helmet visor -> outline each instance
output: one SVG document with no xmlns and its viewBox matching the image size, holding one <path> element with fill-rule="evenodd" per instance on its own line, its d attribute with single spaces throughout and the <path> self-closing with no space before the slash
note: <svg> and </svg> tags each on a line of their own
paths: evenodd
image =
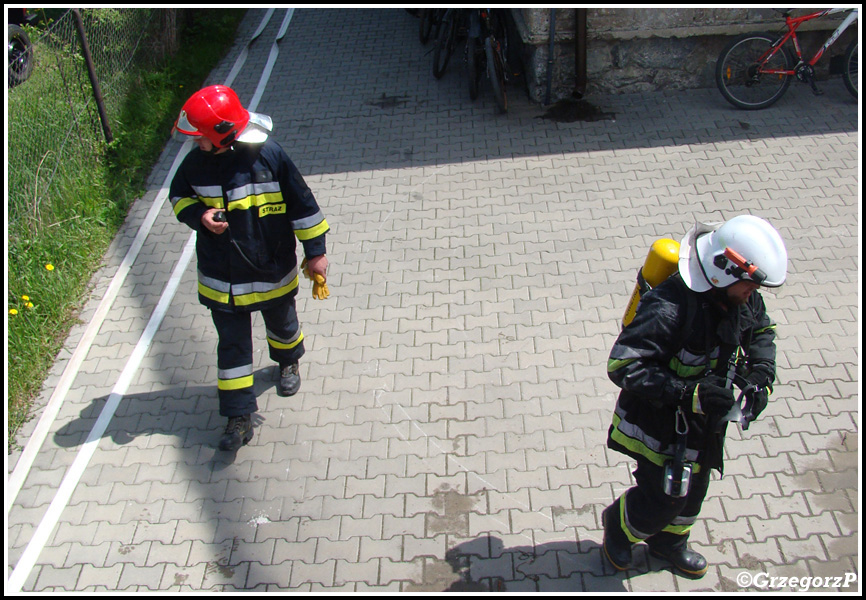
<svg viewBox="0 0 866 600">
<path fill-rule="evenodd" d="M 185 136 L 198 136 L 202 135 L 195 126 L 190 123 L 186 112 L 182 110 L 173 128 L 173 133 L 181 134 Z"/>
</svg>

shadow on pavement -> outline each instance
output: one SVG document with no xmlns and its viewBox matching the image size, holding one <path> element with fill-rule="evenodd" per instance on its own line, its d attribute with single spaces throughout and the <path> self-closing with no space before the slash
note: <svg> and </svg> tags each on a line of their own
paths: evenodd
<svg viewBox="0 0 866 600">
<path fill-rule="evenodd" d="M 176 437 L 182 440 L 182 448 L 189 450 L 201 448 L 217 449 L 218 441 L 227 420 L 218 414 L 218 403 L 216 385 L 208 386 L 188 386 L 124 395 L 104 435 L 120 446 L 129 444 L 143 436 L 159 435 Z M 54 440 L 60 447 L 71 448 L 83 445 L 100 415 L 110 396 L 101 396 L 93 399 L 89 405 L 81 411 L 79 418 L 66 423 L 54 435 Z M 256 397 L 261 399 L 266 392 L 275 387 L 274 368 L 270 365 L 254 372 Z M 263 424 L 264 418 L 256 412 L 253 417 L 256 430 Z M 232 458 L 234 453 L 218 452 L 214 461 Z"/>
<path fill-rule="evenodd" d="M 587 541 L 577 543 L 565 541 L 537 545 L 506 547 L 502 539 L 495 536 L 482 536 L 458 545 L 448 550 L 444 561 L 428 560 L 425 566 L 425 582 L 407 587 L 406 592 L 455 592 L 462 593 L 485 592 L 627 592 L 623 576 L 615 574 L 611 566 L 603 563 L 601 546 L 597 542 Z"/>
</svg>

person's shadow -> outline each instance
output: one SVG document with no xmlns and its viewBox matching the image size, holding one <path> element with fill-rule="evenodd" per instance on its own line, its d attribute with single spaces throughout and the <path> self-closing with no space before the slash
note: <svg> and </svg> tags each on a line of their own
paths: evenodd
<svg viewBox="0 0 866 600">
<path fill-rule="evenodd" d="M 568 542 L 553 542 L 548 544 L 506 547 L 500 538 L 488 534 L 457 545 L 446 552 L 445 565 L 428 564 L 424 583 L 408 591 L 439 591 L 465 593 L 480 592 L 559 592 L 568 593 L 594 591 L 601 592 L 626 592 L 625 575 L 618 573 L 604 561 L 600 544 L 594 541 Z"/>
<path fill-rule="evenodd" d="M 173 436 L 181 439 L 183 448 L 195 452 L 201 447 L 215 449 L 214 461 L 232 463 L 235 453 L 218 451 L 218 443 L 226 424 L 226 418 L 219 415 L 216 385 L 204 386 L 184 386 L 142 393 L 125 394 L 120 400 L 102 437 L 109 438 L 116 444 L 121 446 L 129 444 L 141 436 Z M 60 447 L 71 448 L 83 445 L 106 406 L 110 395 L 96 397 L 80 412 L 79 417 L 63 425 L 54 435 L 54 440 Z M 258 370 L 254 375 L 254 388 L 257 399 L 275 385 L 274 368 L 270 366 Z M 266 419 L 258 413 L 253 413 L 253 424 L 258 428 Z"/>
</svg>

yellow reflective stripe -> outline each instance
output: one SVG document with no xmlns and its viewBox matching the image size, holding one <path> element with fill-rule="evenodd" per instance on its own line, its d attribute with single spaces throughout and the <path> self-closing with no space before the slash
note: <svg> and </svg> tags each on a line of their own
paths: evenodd
<svg viewBox="0 0 866 600">
<path fill-rule="evenodd" d="M 623 433 L 619 428 L 621 417 L 614 413 L 613 418 L 613 424 L 614 428 L 611 434 L 611 438 L 618 443 L 629 450 L 643 456 L 658 466 L 663 466 L 669 457 L 650 450 L 644 443 Z"/>
<path fill-rule="evenodd" d="M 254 384 L 254 375 L 249 375 L 243 377 L 226 380 L 218 380 L 218 390 L 229 391 L 252 387 Z"/>
<path fill-rule="evenodd" d="M 233 200 L 228 203 L 228 210 L 247 210 L 253 207 L 257 207 L 269 204 L 279 203 L 283 202 L 283 197 L 278 191 L 273 193 L 267 193 L 251 195 L 238 200 Z"/>
<path fill-rule="evenodd" d="M 197 203 L 199 199 L 189 197 L 185 197 L 174 200 L 173 205 L 173 210 L 176 217 L 180 212 L 189 207 Z"/>
<path fill-rule="evenodd" d="M 185 209 L 195 204 L 200 202 L 209 208 L 220 208 L 222 205 L 222 197 L 206 197 L 199 196 L 195 197 L 185 197 L 172 200 L 173 204 L 173 211 L 176 216 Z"/>
<path fill-rule="evenodd" d="M 210 208 L 223 208 L 223 200 L 222 196 L 216 197 L 199 196 L 198 199 L 204 204 Z"/>
<path fill-rule="evenodd" d="M 326 220 L 324 218 L 320 223 L 312 227 L 304 229 L 295 230 L 295 233 L 298 239 L 302 241 L 306 241 L 317 237 L 329 231 L 329 226 Z"/>
<path fill-rule="evenodd" d="M 621 418 L 618 414 L 614 413 L 613 418 L 613 430 L 611 433 L 611 439 L 627 449 L 646 458 L 658 466 L 662 467 L 671 457 L 651 450 L 645 443 L 635 438 L 630 437 L 619 429 Z M 693 468 L 692 473 L 696 474 L 700 472 L 700 465 L 695 462 L 691 462 Z"/>
<path fill-rule="evenodd" d="M 694 387 L 692 402 L 692 413 L 703 415 L 704 414 L 701 408 L 699 398 L 700 400 L 699 391 L 699 384 Z"/>
<path fill-rule="evenodd" d="M 607 365 L 607 370 L 609 374 L 637 360 L 635 357 L 631 359 L 618 360 L 616 359 L 609 359 Z"/>
<path fill-rule="evenodd" d="M 664 527 L 662 531 L 670 533 L 677 535 L 684 535 L 689 532 L 693 525 L 689 524 L 690 525 L 669 525 Z"/>
<path fill-rule="evenodd" d="M 289 293 L 299 286 L 299 280 L 296 275 L 293 280 L 287 285 L 265 292 L 255 292 L 234 296 L 234 302 L 236 306 L 248 306 L 283 296 Z"/>
<path fill-rule="evenodd" d="M 208 287 L 199 282 L 198 285 L 198 290 L 201 295 L 217 302 L 228 305 L 230 296 L 228 292 L 222 292 Z"/>
<path fill-rule="evenodd" d="M 676 358 L 672 358 L 669 364 L 669 368 L 676 373 L 676 375 L 682 378 L 691 378 L 700 375 L 706 368 L 704 365 L 692 366 L 685 365 Z"/>
<path fill-rule="evenodd" d="M 626 535 L 630 542 L 635 543 L 641 542 L 646 538 L 639 538 L 633 535 L 627 521 L 625 510 L 626 502 L 625 495 L 621 496 L 619 501 L 620 507 L 620 523 L 621 529 Z"/>
<path fill-rule="evenodd" d="M 290 343 L 286 343 L 277 341 L 269 337 L 267 339 L 269 345 L 276 349 L 285 350 L 293 349 L 294 348 L 303 341 L 304 337 L 302 333 L 300 333 L 297 339 Z"/>
<path fill-rule="evenodd" d="M 699 365 L 693 366 L 682 363 L 677 357 L 673 357 L 669 363 L 669 368 L 682 378 L 692 378 L 701 375 L 707 367 L 706 365 Z M 715 369 L 718 363 L 718 358 L 711 358 L 709 366 L 710 370 Z"/>
</svg>

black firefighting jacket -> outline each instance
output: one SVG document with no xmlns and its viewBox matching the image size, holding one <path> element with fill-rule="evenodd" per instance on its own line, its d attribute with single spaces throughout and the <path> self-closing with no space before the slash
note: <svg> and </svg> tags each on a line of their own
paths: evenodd
<svg viewBox="0 0 866 600">
<path fill-rule="evenodd" d="M 236 143 L 228 152 L 212 155 L 193 148 L 181 164 L 170 186 L 170 198 L 176 218 L 197 232 L 198 290 L 201 303 L 213 309 L 240 312 L 256 311 L 274 305 L 296 294 L 299 282 L 295 237 L 302 242 L 306 257 L 325 255 L 328 225 L 311 191 L 296 167 L 276 142 L 269 140 L 262 144 Z M 221 235 L 212 234 L 201 222 L 202 215 L 210 208 L 224 209 L 229 229 Z"/>
<path fill-rule="evenodd" d="M 730 361 L 739 347 L 746 357 L 741 374 L 771 385 L 775 378 L 775 325 L 766 314 L 764 302 L 759 293 L 752 293 L 747 304 L 725 311 L 711 298 L 713 292 L 697 293 L 689 290 L 678 273 L 642 296 L 633 321 L 622 330 L 611 351 L 608 366 L 608 377 L 621 389 L 608 435 L 608 447 L 635 458 L 643 457 L 660 466 L 674 456 L 677 439 L 675 418 L 678 405 L 683 408 L 688 424 L 686 461 L 695 463 L 697 469 L 715 468 L 722 472 L 724 427 L 719 427 L 718 418 L 696 414 L 690 410 L 693 384 L 711 373 L 726 377 Z"/>
</svg>

